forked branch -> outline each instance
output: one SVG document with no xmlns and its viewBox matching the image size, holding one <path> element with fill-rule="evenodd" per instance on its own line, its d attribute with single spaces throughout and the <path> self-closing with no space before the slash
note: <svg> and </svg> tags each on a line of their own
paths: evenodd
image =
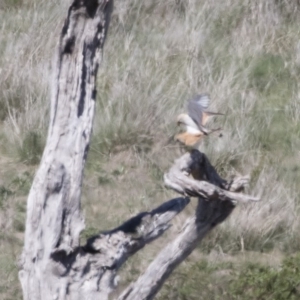
<svg viewBox="0 0 300 300">
<path fill-rule="evenodd" d="M 246 195 L 236 194 L 235 191 L 241 191 L 248 182 L 248 177 L 237 178 L 229 183 L 219 176 L 204 154 L 194 149 L 191 153 L 187 153 L 177 160 L 168 173 L 164 176 L 166 185 L 183 194 L 198 196 L 198 203 L 195 215 L 187 220 L 183 227 L 183 231 L 159 253 L 143 274 L 122 293 L 118 300 L 125 300 L 153 299 L 165 281 L 174 269 L 190 254 L 209 231 L 228 217 L 235 207 L 235 201 L 257 201 L 260 199 Z M 188 176 L 193 174 L 194 178 Z M 209 182 L 203 181 L 204 179 Z"/>
<path fill-rule="evenodd" d="M 69 289 L 76 290 L 79 299 L 94 299 L 96 296 L 107 300 L 109 295 L 116 287 L 117 272 L 127 259 L 149 243 L 158 238 L 169 228 L 171 219 L 182 211 L 189 202 L 189 198 L 176 198 L 166 202 L 149 212 L 143 212 L 130 219 L 117 228 L 100 234 L 89 239 L 85 245 L 76 249 L 70 256 L 63 252 L 57 252 L 51 256 L 57 264 L 56 272 L 63 274 L 68 271 L 68 285 Z M 198 205 L 194 215 L 185 222 L 182 232 L 159 253 L 144 273 L 119 296 L 119 300 L 132 299 L 153 299 L 165 281 L 174 269 L 188 256 L 211 229 L 226 219 L 235 207 L 234 199 L 218 197 L 224 192 L 229 192 L 224 189 L 231 189 L 231 193 L 236 194 L 234 190 L 241 190 L 248 182 L 246 177 L 238 178 L 229 183 L 220 177 L 211 165 L 205 155 L 198 151 L 186 154 L 180 159 L 176 161 L 170 172 L 181 169 L 184 177 L 187 177 L 189 173 L 200 179 L 211 180 L 214 184 L 206 182 L 217 190 L 214 197 L 206 198 L 202 196 L 198 198 Z M 197 179 L 189 178 L 193 185 L 197 185 L 197 190 L 192 190 L 192 194 L 199 191 L 200 195 L 207 194 L 206 185 L 201 185 L 202 181 Z M 57 268 L 62 262 L 68 266 L 68 270 Z M 87 268 L 89 272 L 78 272 Z M 84 288 L 88 281 L 89 289 Z M 76 280 L 69 280 L 71 278 L 76 278 Z"/>
</svg>

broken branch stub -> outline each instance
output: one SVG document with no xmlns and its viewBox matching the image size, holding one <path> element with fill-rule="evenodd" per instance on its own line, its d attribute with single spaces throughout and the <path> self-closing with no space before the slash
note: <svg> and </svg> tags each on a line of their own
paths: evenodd
<svg viewBox="0 0 300 300">
<path fill-rule="evenodd" d="M 161 236 L 170 226 L 170 221 L 187 206 L 190 201 L 189 198 L 176 198 L 165 202 L 161 205 L 150 212 L 143 212 L 128 220 L 118 227 L 110 231 L 104 232 L 89 239 L 83 249 L 88 252 L 94 253 L 101 252 L 102 242 L 103 238 L 110 237 L 121 232 L 132 241 L 124 247 L 125 251 L 128 255 L 132 255 L 146 245 Z"/>
<path fill-rule="evenodd" d="M 125 222 L 120 226 L 114 229 L 89 238 L 85 246 L 76 248 L 72 254 L 66 256 L 65 252 L 58 252 L 52 255 L 57 276 L 57 279 L 62 278 L 68 283 L 68 291 L 74 291 L 72 299 L 87 299 L 85 300 L 99 299 L 103 300 L 108 299 L 110 293 L 116 288 L 118 279 L 117 273 L 119 269 L 127 260 L 131 256 L 146 245 L 161 236 L 170 226 L 170 222 L 178 213 L 182 211 L 189 202 L 188 198 L 175 198 L 164 203 L 150 212 L 143 212 Z"/>
</svg>

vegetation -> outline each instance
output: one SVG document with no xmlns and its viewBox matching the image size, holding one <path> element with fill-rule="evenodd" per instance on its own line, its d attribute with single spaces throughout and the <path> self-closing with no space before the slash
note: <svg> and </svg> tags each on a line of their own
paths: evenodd
<svg viewBox="0 0 300 300">
<path fill-rule="evenodd" d="M 268 265 L 264 265 L 260 263 L 244 262 L 238 267 L 236 263 L 228 262 L 213 264 L 205 259 L 195 263 L 190 267 L 180 268 L 173 277 L 172 284 L 168 283 L 163 291 L 161 292 L 160 299 L 208 299 L 241 300 L 272 299 L 276 300 L 299 299 L 300 294 L 300 290 L 299 253 L 297 256 L 286 258 L 280 267 L 275 268 Z"/>
<path fill-rule="evenodd" d="M 223 128 L 223 137 L 210 136 L 201 147 L 221 174 L 228 178 L 237 173 L 250 174 L 252 179 L 249 190 L 263 198 L 260 203 L 237 207 L 229 219 L 214 231 L 169 280 L 159 295 L 160 299 L 245 299 L 245 293 L 249 299 L 299 299 L 299 255 L 295 255 L 300 246 L 299 228 L 300 148 L 300 96 L 298 83 L 300 74 L 299 23 L 300 5 L 294 0 L 144 1 L 115 1 L 115 8 L 104 53 L 104 62 L 99 72 L 97 108 L 93 137 L 83 187 L 83 204 L 87 225 L 83 238 L 96 232 L 114 227 L 130 216 L 154 206 L 174 196 L 173 192 L 165 190 L 162 183 L 162 175 L 181 151 L 172 139 L 177 130 L 175 116 L 184 110 L 185 101 L 196 93 L 209 92 L 213 101 L 212 109 L 224 112 L 226 116 L 215 121 Z M 52 58 L 69 3 L 60 1 L 30 0 L 3 0 L 0 6 L 0 118 L 0 299 L 22 299 L 17 276 L 17 263 L 23 240 L 26 199 L 32 178 L 40 159 L 47 132 L 49 109 L 49 88 Z M 161 247 L 162 240 L 137 255 L 138 264 L 128 261 L 123 273 L 120 288 L 137 276 Z M 184 217 L 179 215 L 165 241 L 171 238 L 174 231 L 180 230 Z M 188 207 L 183 214 L 191 213 Z M 211 258 L 217 254 L 217 261 Z"/>
</svg>

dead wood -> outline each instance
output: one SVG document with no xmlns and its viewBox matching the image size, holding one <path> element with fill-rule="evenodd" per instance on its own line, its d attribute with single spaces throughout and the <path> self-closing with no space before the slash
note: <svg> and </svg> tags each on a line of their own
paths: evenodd
<svg viewBox="0 0 300 300">
<path fill-rule="evenodd" d="M 198 197 L 198 203 L 195 215 L 187 220 L 183 226 L 182 232 L 159 253 L 143 274 L 122 293 L 118 300 L 124 300 L 153 299 L 156 294 L 174 269 L 191 253 L 205 236 L 211 230 L 218 224 L 224 221 L 234 209 L 236 201 L 258 201 L 258 198 L 246 195 L 238 194 L 236 192 L 244 189 L 248 182 L 249 178 L 247 176 L 236 178 L 228 182 L 220 177 L 207 158 L 206 155 L 197 150 L 185 154 L 174 162 L 175 163 L 164 177 L 167 186 L 182 194 Z"/>
<path fill-rule="evenodd" d="M 101 233 L 89 239 L 83 247 L 79 243 L 79 236 L 84 226 L 80 202 L 83 171 L 89 147 L 95 108 L 96 90 L 96 79 L 113 4 L 112 0 L 74 0 L 69 10 L 61 35 L 57 56 L 51 100 L 51 114 L 47 142 L 40 165 L 35 177 L 28 197 L 25 242 L 20 264 L 19 276 L 25 300 L 46 299 L 64 300 L 99 299 L 105 300 L 116 287 L 118 270 L 126 260 L 150 242 L 160 237 L 170 226 L 170 222 L 190 201 L 188 196 L 198 197 L 198 206 L 194 217 L 187 220 L 181 233 L 162 250 L 136 282 L 132 283 L 118 299 L 152 299 L 175 267 L 191 253 L 199 241 L 213 228 L 228 217 L 237 202 L 258 201 L 255 197 L 235 192 L 242 190 L 248 181 L 247 177 L 237 178 L 229 182 L 220 177 L 204 154 L 196 150 L 186 154 L 178 159 L 164 178 L 166 185 L 186 197 L 167 201 L 152 211 L 140 213 L 115 229 Z"/>
<path fill-rule="evenodd" d="M 240 191 L 247 183 L 249 178 L 247 176 L 235 179 L 235 180 L 228 182 L 219 176 L 207 158 L 206 155 L 197 150 L 190 151 L 175 161 L 175 163 L 167 174 L 164 175 L 165 185 L 170 188 L 183 195 L 192 196 L 200 196 L 209 199 L 215 199 L 244 202 L 251 201 L 258 201 L 259 198 L 243 194 L 232 192 L 233 191 Z"/>
<path fill-rule="evenodd" d="M 95 107 L 96 91 L 96 78 L 113 4 L 113 0 L 74 0 L 71 5 L 61 33 L 57 56 L 54 68 L 51 101 L 51 114 L 47 140 L 40 166 L 35 176 L 27 201 L 27 215 L 24 247 L 20 264 L 19 276 L 23 291 L 24 299 L 66 299 L 67 295 L 71 299 L 77 299 L 69 288 L 68 265 L 61 265 L 57 268 L 51 257 L 53 253 L 62 252 L 66 255 L 72 253 L 79 244 L 79 235 L 84 226 L 84 221 L 81 215 L 80 204 L 82 178 L 84 166 L 89 146 Z M 64 270 L 57 273 L 57 269 Z M 83 287 L 88 290 L 88 286 Z"/>
</svg>

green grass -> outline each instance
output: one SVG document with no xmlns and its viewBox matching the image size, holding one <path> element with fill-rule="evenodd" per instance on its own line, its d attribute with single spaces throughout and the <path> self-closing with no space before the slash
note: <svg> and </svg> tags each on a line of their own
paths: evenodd
<svg viewBox="0 0 300 300">
<path fill-rule="evenodd" d="M 261 299 L 272 299 L 276 300 L 293 299 L 298 299 L 300 296 L 300 292 L 299 257 L 299 253 L 296 257 L 289 257 L 285 259 L 279 269 L 272 268 L 272 267 L 248 263 L 248 265 L 236 275 L 237 279 L 231 281 L 229 290 L 233 299 L 244 299 L 248 300 Z"/>
<path fill-rule="evenodd" d="M 19 149 L 19 156 L 21 161 L 26 164 L 35 165 L 39 163 L 44 147 L 44 142 L 43 142 L 41 134 L 33 131 L 31 131 L 27 133 L 26 134 Z"/>
<path fill-rule="evenodd" d="M 172 275 L 157 299 L 176 299 L 180 300 L 191 299 L 204 299 L 244 300 L 253 300 L 260 299 L 264 300 L 271 299 L 277 300 L 298 299 L 300 295 L 299 254 L 285 258 L 280 266 L 271 266 L 265 262 L 247 262 L 238 263 L 230 261 L 224 262 L 214 262 L 203 259 L 188 266 L 180 267 L 173 276 Z"/>
<path fill-rule="evenodd" d="M 176 133 L 176 115 L 184 111 L 185 101 L 196 93 L 209 92 L 213 100 L 211 109 L 226 113 L 225 117 L 213 121 L 212 127 L 223 126 L 223 137 L 211 136 L 200 147 L 225 178 L 238 174 L 251 174 L 251 182 L 247 192 L 261 196 L 262 202 L 237 207 L 229 219 L 205 239 L 193 258 L 185 263 L 177 280 L 171 280 L 161 294 L 173 299 L 226 299 L 231 288 L 235 290 L 236 299 L 240 299 L 239 291 L 245 288 L 251 295 L 252 285 L 237 284 L 238 273 L 247 278 L 251 284 L 259 286 L 251 276 L 260 272 L 260 267 L 256 265 L 247 273 L 241 273 L 239 252 L 276 253 L 292 254 L 300 249 L 299 227 L 300 149 L 300 113 L 299 82 L 300 68 L 299 43 L 299 6 L 296 1 L 283 0 L 245 1 L 238 0 L 216 1 L 143 1 L 132 0 L 125 2 L 116 2 L 97 82 L 98 94 L 93 134 L 83 185 L 83 210 L 86 217 L 87 228 L 82 235 L 83 239 L 98 231 L 111 229 L 138 212 L 148 210 L 176 195 L 163 187 L 162 176 L 181 152 L 172 139 Z M 0 72 L 0 144 L 0 230 L 2 254 L 0 258 L 0 281 L 0 299 L 20 299 L 20 288 L 17 282 L 16 260 L 21 251 L 25 214 L 25 202 L 35 170 L 41 157 L 46 138 L 49 112 L 51 62 L 68 4 L 60 1 L 5 1 L 0 4 Z M 161 241 L 137 256 L 139 267 L 130 261 L 124 266 L 122 286 L 136 277 L 162 246 Z M 218 250 L 235 259 L 232 265 L 196 263 L 197 253 L 203 252 L 207 256 Z M 273 275 L 282 276 L 281 269 L 263 265 L 262 290 Z M 190 207 L 174 221 L 174 229 L 164 239 L 171 239 L 192 211 Z M 216 286 L 215 274 L 223 270 L 233 272 L 229 280 L 223 276 Z"/>
</svg>

